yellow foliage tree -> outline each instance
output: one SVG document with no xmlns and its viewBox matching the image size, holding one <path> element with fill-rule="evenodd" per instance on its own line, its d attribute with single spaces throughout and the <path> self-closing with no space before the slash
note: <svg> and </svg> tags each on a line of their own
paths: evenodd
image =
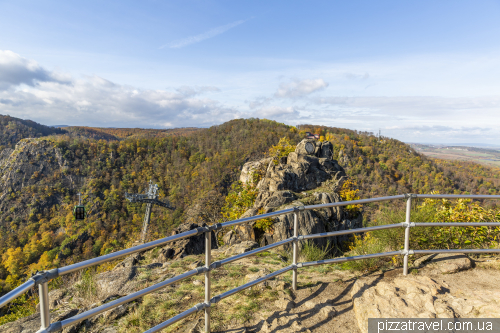
<svg viewBox="0 0 500 333">
<path fill-rule="evenodd" d="M 278 144 L 271 147 L 268 152 L 268 156 L 272 157 L 275 164 L 277 165 L 280 158 L 288 156 L 291 152 L 295 151 L 296 145 L 292 145 L 289 141 L 289 139 L 285 137 L 284 137 L 279 140 Z"/>
<path fill-rule="evenodd" d="M 354 181 L 350 179 L 346 180 L 348 181 L 345 181 L 340 192 L 340 196 L 343 201 L 350 201 L 359 200 L 360 198 L 357 194 L 360 190 L 356 188 L 358 184 Z M 358 215 L 361 211 L 361 205 L 357 204 L 359 205 L 347 205 L 345 208 L 346 211 L 350 213 L 353 217 L 357 217 Z"/>
<path fill-rule="evenodd" d="M 8 270 L 10 274 L 16 277 L 20 275 L 25 264 L 25 256 L 21 248 L 19 247 L 14 249 L 10 248 L 2 255 L 3 263 L 4 267 Z"/>
</svg>

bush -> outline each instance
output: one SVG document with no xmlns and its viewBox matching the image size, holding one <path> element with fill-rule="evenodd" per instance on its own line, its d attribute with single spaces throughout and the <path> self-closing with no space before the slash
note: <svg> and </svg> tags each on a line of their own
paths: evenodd
<svg viewBox="0 0 500 333">
<path fill-rule="evenodd" d="M 410 249 L 430 249 L 483 248 L 495 248 L 499 246 L 500 238 L 500 228 L 496 227 L 413 227 L 410 234 Z M 500 220 L 500 212 L 480 207 L 478 203 L 460 199 L 453 203 L 448 200 L 425 199 L 423 203 L 411 210 L 411 222 L 483 222 Z M 363 236 L 355 236 L 349 247 L 350 251 L 345 256 L 353 256 L 400 250 L 404 248 L 404 237 L 405 227 L 374 231 Z M 401 223 L 405 221 L 405 209 L 395 210 L 385 207 L 375 214 L 373 225 L 380 225 Z M 358 270 L 374 270 L 385 265 L 383 257 L 347 262 L 342 266 L 347 269 Z M 395 256 L 392 261 L 396 267 L 401 261 L 401 256 Z"/>
<path fill-rule="evenodd" d="M 369 232 L 364 235 L 354 235 L 353 239 L 349 247 L 349 252 L 344 255 L 347 257 L 358 256 L 376 253 L 387 252 L 387 245 L 382 242 Z M 344 262 L 342 266 L 344 269 L 364 271 L 368 270 L 369 271 L 375 270 L 381 268 L 385 262 L 383 256 L 378 258 L 374 258 Z"/>
<path fill-rule="evenodd" d="M 410 249 L 444 249 L 467 248 L 486 248 L 498 246 L 500 233 L 500 227 L 413 227 L 410 234 Z M 484 209 L 476 202 L 460 199 L 453 203 L 448 200 L 425 199 L 423 203 L 411 211 L 411 222 L 483 222 L 500 220 L 500 212 Z M 391 250 L 398 250 L 403 248 L 404 242 L 404 228 L 374 231 L 374 237 L 379 239 L 382 243 L 387 244 Z M 395 211 L 386 208 L 376 215 L 376 221 L 382 221 L 386 224 L 399 223 L 405 221 L 405 210 Z"/>
</svg>

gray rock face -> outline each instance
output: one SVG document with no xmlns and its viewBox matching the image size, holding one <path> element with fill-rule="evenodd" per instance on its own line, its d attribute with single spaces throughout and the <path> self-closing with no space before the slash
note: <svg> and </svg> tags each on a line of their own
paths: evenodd
<svg viewBox="0 0 500 333">
<path fill-rule="evenodd" d="M 362 226 L 362 216 L 360 215 L 355 219 L 350 220 L 344 218 L 343 210 L 338 207 L 333 208 L 328 208 L 304 211 L 299 214 L 298 223 L 298 235 L 304 235 L 313 234 L 336 231 L 358 228 Z M 288 214 L 277 217 L 273 226 L 274 232 L 272 236 L 274 242 L 292 237 L 293 233 L 294 214 Z M 336 237 L 329 237 L 314 239 L 314 243 L 318 246 L 323 247 L 327 246 L 328 243 L 330 247 L 338 245 L 342 242 L 347 240 L 349 236 L 338 236 Z M 340 197 L 335 193 L 321 193 L 317 195 L 321 203 L 340 202 Z M 303 205 L 299 200 L 290 205 L 284 208 Z M 299 242 L 299 248 L 304 247 L 304 242 Z M 291 248 L 291 245 L 285 245 L 286 249 Z"/>
<path fill-rule="evenodd" d="M 295 152 L 302 155 L 312 155 L 315 153 L 316 149 L 316 140 L 312 139 L 303 139 L 297 146 Z"/>
<path fill-rule="evenodd" d="M 240 176 L 240 181 L 244 184 L 252 183 L 253 181 L 252 175 L 256 172 L 260 171 L 261 170 L 266 170 L 272 158 L 266 158 L 261 160 L 245 163 L 242 169 Z"/>
</svg>

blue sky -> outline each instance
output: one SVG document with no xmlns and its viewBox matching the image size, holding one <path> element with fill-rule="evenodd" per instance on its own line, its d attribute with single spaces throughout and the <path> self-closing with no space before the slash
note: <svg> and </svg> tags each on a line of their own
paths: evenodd
<svg viewBox="0 0 500 333">
<path fill-rule="evenodd" d="M 294 125 L 308 123 L 375 131 L 409 142 L 476 142 L 500 144 L 500 1 L 160 1 L 17 1 L 0 1 L 0 113 L 33 120 L 46 124 L 155 128 L 192 126 L 205 127 L 235 118 L 250 117 L 268 118 Z"/>
</svg>

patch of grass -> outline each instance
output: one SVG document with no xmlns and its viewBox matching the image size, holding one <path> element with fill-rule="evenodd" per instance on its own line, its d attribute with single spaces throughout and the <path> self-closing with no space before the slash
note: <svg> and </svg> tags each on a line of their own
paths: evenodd
<svg viewBox="0 0 500 333">
<path fill-rule="evenodd" d="M 254 314 L 254 313 L 258 311 L 260 307 L 259 302 L 255 301 L 250 301 L 245 304 L 240 304 L 236 305 L 233 309 L 234 313 L 230 314 L 229 317 L 231 319 L 236 319 L 238 320 L 242 323 L 246 322 L 252 318 Z"/>
<path fill-rule="evenodd" d="M 251 267 L 247 269 L 252 272 L 256 272 L 260 271 L 260 269 L 256 267 Z"/>
<path fill-rule="evenodd" d="M 181 262 L 179 261 L 175 261 L 177 262 L 173 262 L 170 266 L 170 268 L 178 268 L 182 266 Z"/>
<path fill-rule="evenodd" d="M 138 332 L 142 332 L 178 314 L 178 305 L 177 301 L 169 299 L 164 301 L 163 296 L 155 294 L 145 295 L 143 299 L 143 302 L 126 316 L 124 320 L 119 322 L 119 327 L 117 327 L 120 332 Z"/>
<path fill-rule="evenodd" d="M 331 250 L 330 242 L 328 241 L 325 247 L 322 248 L 318 246 L 313 242 L 311 241 L 307 241 L 304 245 L 300 253 L 301 257 L 306 261 L 316 261 L 325 259 L 329 254 Z"/>
<path fill-rule="evenodd" d="M 147 270 L 146 270 L 142 272 L 141 272 L 137 279 L 140 280 L 147 280 L 149 281 L 152 275 L 151 271 Z"/>
<path fill-rule="evenodd" d="M 179 299 L 183 298 L 186 294 L 187 293 L 183 290 L 178 290 L 174 292 L 173 297 Z"/>
<path fill-rule="evenodd" d="M 279 265 L 283 263 L 281 261 L 271 260 L 264 260 L 263 262 L 267 264 L 274 265 Z"/>
<path fill-rule="evenodd" d="M 308 282 L 302 283 L 304 282 L 298 282 L 298 284 L 299 288 L 303 289 L 304 288 L 309 288 L 313 287 L 318 284 L 314 282 Z"/>
</svg>

